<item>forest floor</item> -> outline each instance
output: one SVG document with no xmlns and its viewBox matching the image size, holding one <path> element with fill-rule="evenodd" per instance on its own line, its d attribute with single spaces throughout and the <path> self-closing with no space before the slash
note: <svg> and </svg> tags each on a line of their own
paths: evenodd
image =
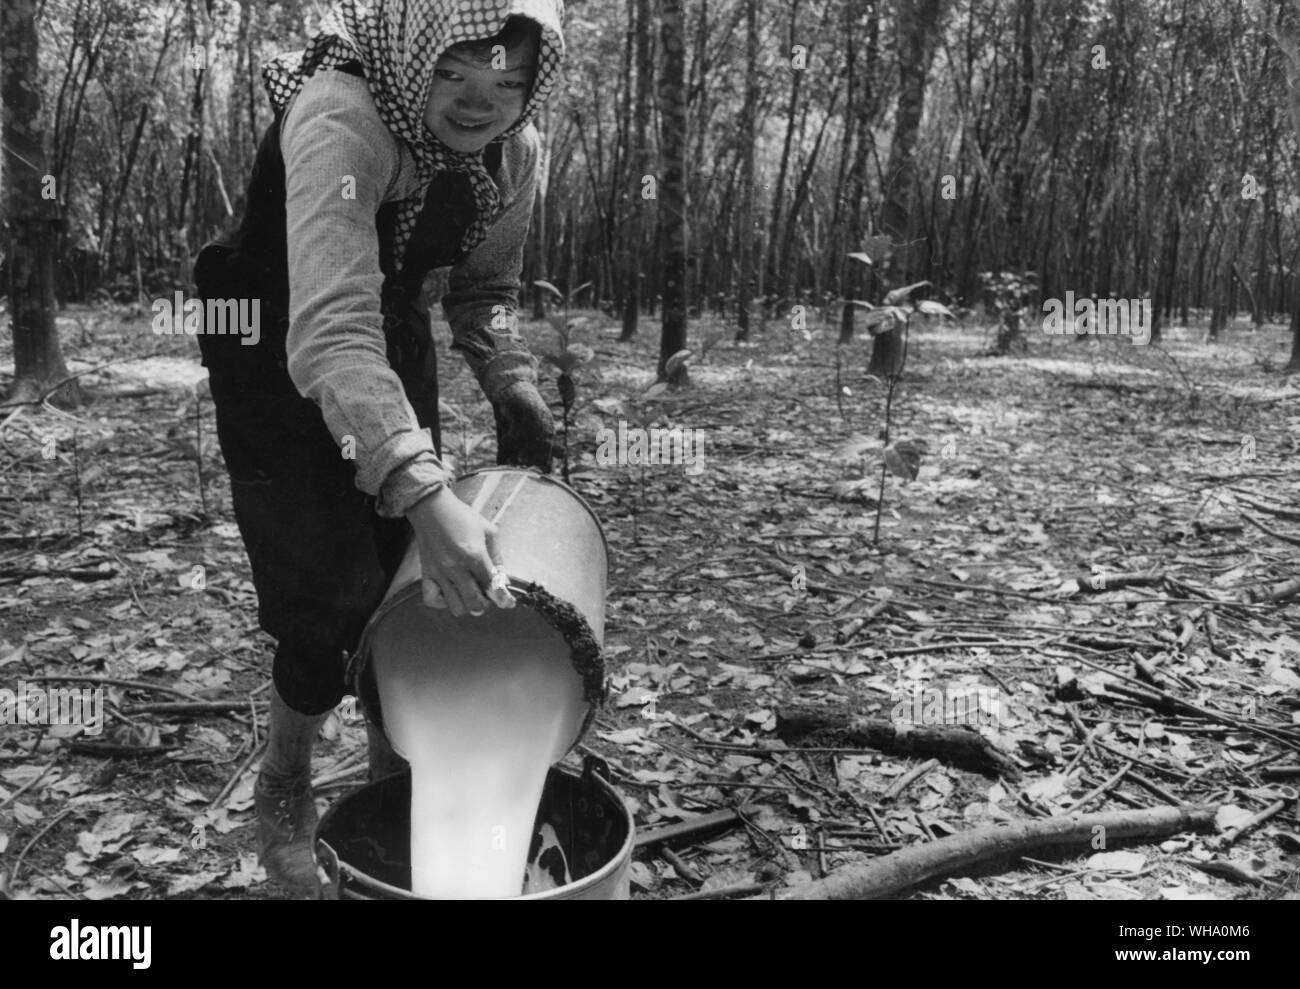
<svg viewBox="0 0 1300 989">
<path fill-rule="evenodd" d="M 838 384 L 833 333 L 773 323 L 749 346 L 725 341 L 691 363 L 691 389 L 648 402 L 658 327 L 627 347 L 605 317 L 591 313 L 574 335 L 598 356 L 580 371 L 571 481 L 604 522 L 611 556 L 606 644 L 612 695 L 583 747 L 604 757 L 643 834 L 707 811 L 749 807 L 733 827 L 638 851 L 630 871 L 634 896 L 660 898 L 764 884 L 789 888 L 857 870 L 895 848 L 916 847 L 999 822 L 1044 820 L 1074 812 L 1118 814 L 1180 802 L 1211 808 L 1219 834 L 1175 830 L 1126 843 L 1091 838 L 939 875 L 898 895 L 946 899 L 1272 898 L 1300 889 L 1300 818 L 1285 785 L 1300 786 L 1300 595 L 1282 583 L 1300 577 L 1300 378 L 1280 376 L 1289 343 L 1282 328 L 1236 329 L 1211 346 L 1198 328 L 1168 330 L 1164 347 L 1132 347 L 1127 340 L 1032 338 L 1026 353 L 989 357 L 990 332 L 975 325 L 914 328 L 908 366 L 894 393 L 891 436 L 928 445 L 916 480 L 887 476 L 876 539 L 885 385 L 864 376 L 869 340 L 847 346 Z M 193 340 L 152 335 L 143 311 L 71 309 L 59 319 L 66 355 L 96 400 L 73 413 L 33 406 L 0 415 L 0 685 L 104 687 L 106 723 L 95 737 L 74 726 L 0 725 L 0 879 L 13 897 L 274 898 L 253 851 L 252 786 L 265 723 L 271 641 L 256 628 L 255 601 Z M 695 466 L 601 467 L 594 460 L 597 429 L 658 420 L 704 432 L 703 458 Z M 463 470 L 492 463 L 491 410 L 443 339 L 445 442 Z M 942 746 L 922 754 L 865 745 L 863 724 L 968 722 L 1003 755 L 998 767 L 971 767 Z M 322 807 L 364 781 L 362 725 L 332 716 L 313 765 Z M 230 701 L 224 712 L 169 711 L 151 704 Z M 553 348 L 553 333 L 541 322 L 525 327 L 539 352 Z M 799 726 L 809 710 L 839 724 L 807 735 Z M 13 353 L 0 349 L 0 387 L 9 383 Z M 543 394 L 558 403 L 549 368 Z"/>
</svg>

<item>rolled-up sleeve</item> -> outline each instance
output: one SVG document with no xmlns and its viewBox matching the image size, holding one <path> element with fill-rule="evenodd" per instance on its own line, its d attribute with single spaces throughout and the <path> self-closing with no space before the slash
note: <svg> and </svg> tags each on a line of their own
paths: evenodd
<svg viewBox="0 0 1300 989">
<path fill-rule="evenodd" d="M 499 184 L 503 206 L 493 221 L 485 239 L 449 274 L 448 291 L 441 302 L 454 340 L 452 347 L 464 356 L 489 401 L 495 403 L 502 392 L 517 381 L 537 382 L 537 363 L 517 329 L 517 312 L 524 252 L 536 194 L 541 157 L 541 140 L 534 126 L 529 126 L 505 144 Z"/>
<path fill-rule="evenodd" d="M 355 449 L 357 487 L 378 499 L 378 513 L 396 518 L 452 477 L 437 456 L 430 434 L 420 427 L 399 378 L 389 365 L 381 311 L 381 274 L 375 217 L 398 171 L 399 151 L 395 140 L 377 114 L 362 80 L 327 70 L 309 78 L 283 122 L 281 145 L 286 168 L 290 325 L 287 341 L 288 371 L 297 389 L 320 407 L 326 425 L 344 452 Z"/>
</svg>

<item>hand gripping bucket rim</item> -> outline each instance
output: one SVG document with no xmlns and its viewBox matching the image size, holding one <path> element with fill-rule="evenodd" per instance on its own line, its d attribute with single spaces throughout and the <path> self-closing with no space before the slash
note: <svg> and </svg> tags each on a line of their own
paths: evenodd
<svg viewBox="0 0 1300 989">
<path fill-rule="evenodd" d="M 582 680 L 588 712 L 571 748 L 576 746 L 586 734 L 607 694 L 602 640 L 578 606 L 553 594 L 541 583 L 512 573 L 507 566 L 508 587 L 520 606 L 531 608 L 567 641 L 574 669 Z M 373 677 L 369 675 L 375 631 L 388 615 L 421 595 L 421 578 L 417 576 L 400 587 L 390 587 L 387 596 L 368 622 L 348 667 L 347 679 L 370 719 L 382 730 L 382 711 Z M 453 490 L 471 485 L 477 479 L 483 479 L 478 500 L 500 488 L 499 480 L 512 475 L 520 479 L 515 489 L 502 499 L 503 504 L 489 521 L 498 522 L 527 483 L 538 482 L 563 491 L 581 508 L 599 536 L 599 549 L 603 558 L 602 576 L 607 567 L 608 543 L 598 517 L 585 500 L 572 487 L 557 479 L 533 470 L 508 467 L 489 467 L 466 473 L 451 484 Z M 604 608 L 602 584 L 601 600 L 589 606 Z"/>
</svg>

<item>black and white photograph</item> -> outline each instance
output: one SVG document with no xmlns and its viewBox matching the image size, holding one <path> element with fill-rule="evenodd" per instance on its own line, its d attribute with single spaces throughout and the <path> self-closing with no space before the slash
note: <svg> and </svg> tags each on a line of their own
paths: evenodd
<svg viewBox="0 0 1300 989">
<path fill-rule="evenodd" d="M 1088 973 L 1169 961 L 1231 978 L 1286 944 L 1249 927 L 1259 902 L 1300 898 L 1300 0 L 0 0 L 0 898 L 15 919 L 40 917 L 21 954 L 160 972 L 166 920 L 255 900 L 259 923 L 319 924 L 298 900 L 778 901 L 999 901 L 999 960 L 1072 964 L 1035 932 L 1082 914 L 1094 926 L 1069 949 Z"/>
</svg>

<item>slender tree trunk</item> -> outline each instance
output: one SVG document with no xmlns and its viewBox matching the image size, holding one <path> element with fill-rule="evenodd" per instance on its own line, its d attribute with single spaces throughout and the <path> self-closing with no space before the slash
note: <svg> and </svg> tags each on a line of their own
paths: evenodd
<svg viewBox="0 0 1300 989">
<path fill-rule="evenodd" d="M 790 11 L 788 44 L 782 58 L 791 71 L 791 84 L 784 143 L 771 203 L 771 214 L 767 242 L 765 267 L 766 281 L 769 285 L 778 285 L 780 278 L 776 270 L 782 209 L 785 198 L 785 186 L 788 173 L 799 111 L 800 99 L 806 68 L 794 68 L 792 62 L 792 49 L 797 40 L 797 30 L 800 0 L 792 0 Z"/>
<path fill-rule="evenodd" d="M 890 270 L 893 282 L 906 282 L 917 268 L 916 259 L 919 255 L 914 240 L 917 229 L 913 208 L 917 171 L 915 155 L 918 132 L 924 106 L 926 81 L 935 46 L 934 39 L 940 34 L 944 0 L 900 0 L 896 9 L 896 45 L 901 79 L 887 173 L 887 184 L 881 222 L 883 231 L 898 244 Z M 875 337 L 868 373 L 883 376 L 896 374 L 903 359 L 901 335 L 895 330 Z"/>
<path fill-rule="evenodd" d="M 739 266 L 739 284 L 737 288 L 736 305 L 738 325 L 736 341 L 747 341 L 751 336 L 751 304 L 754 297 L 755 265 L 755 168 L 758 102 L 760 97 L 758 73 L 759 35 L 757 14 L 758 0 L 747 0 L 746 9 L 746 91 L 741 128 L 741 182 L 738 238 Z"/>
<path fill-rule="evenodd" d="M 666 366 L 668 358 L 685 348 L 687 336 L 688 262 L 687 187 L 686 181 L 687 117 L 685 78 L 684 18 L 682 0 L 661 0 L 662 73 L 659 86 L 660 110 L 663 122 L 659 195 L 659 230 L 660 252 L 663 259 L 663 322 L 658 373 L 661 380 L 667 379 Z M 683 364 L 669 380 L 675 386 L 687 385 L 687 367 Z"/>
<path fill-rule="evenodd" d="M 847 239 L 852 251 L 860 251 L 865 229 L 864 212 L 867 193 L 868 165 L 874 146 L 872 125 L 877 103 L 876 76 L 879 52 L 880 0 L 871 0 L 868 15 L 861 93 L 855 118 L 856 146 L 849 175 L 850 196 Z M 867 299 L 870 293 L 856 291 L 857 285 L 871 282 L 870 272 L 861 278 L 855 276 L 860 267 L 858 262 L 845 258 L 844 297 Z M 839 343 L 844 346 L 851 342 L 854 330 L 854 307 L 845 304 L 842 311 Z M 873 262 L 880 263 L 881 259 L 873 258 Z"/>
<path fill-rule="evenodd" d="M 68 376 L 54 321 L 54 251 L 61 218 L 54 178 L 49 172 L 45 141 L 40 121 L 39 56 L 35 0 L 5 0 L 0 3 L 0 98 L 3 102 L 3 144 L 5 212 L 8 221 L 7 290 L 14 342 L 15 378 L 7 401 L 26 402 L 39 398 L 45 390 Z M 50 398 L 77 406 L 85 400 L 75 380 L 59 388 Z"/>
<path fill-rule="evenodd" d="M 652 112 L 653 76 L 652 18 L 650 0 L 635 0 L 636 60 L 636 105 L 632 144 L 632 197 L 633 207 L 628 231 L 629 255 L 626 260 L 623 323 L 619 342 L 630 342 L 637 334 L 643 292 L 645 287 L 644 253 L 646 214 L 650 200 L 645 199 L 644 179 L 652 173 L 648 135 L 648 124 Z"/>
</svg>

